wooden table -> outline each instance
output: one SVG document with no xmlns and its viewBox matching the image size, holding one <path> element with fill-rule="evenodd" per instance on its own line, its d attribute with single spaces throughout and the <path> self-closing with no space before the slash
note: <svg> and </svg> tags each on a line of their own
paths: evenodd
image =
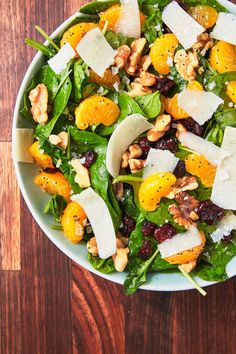
<svg viewBox="0 0 236 354">
<path fill-rule="evenodd" d="M 1 62 L 0 98 L 1 102 L 0 137 L 0 159 L 1 163 L 0 182 L 0 196 L 1 200 L 0 219 L 0 323 L 1 327 L 0 342 L 0 354 L 58 354 L 77 353 L 82 354 L 105 353 L 109 354 L 140 353 L 171 354 L 236 354 L 236 285 L 235 278 L 207 289 L 208 294 L 205 299 L 195 291 L 168 293 L 139 291 L 132 297 L 125 297 L 122 287 L 93 275 L 71 261 L 54 246 L 38 227 L 27 208 L 18 188 L 11 160 L 11 129 L 13 109 L 20 84 L 26 70 L 36 52 L 24 44 L 25 37 L 39 38 L 34 28 L 34 24 L 40 24 L 49 34 L 79 7 L 83 1 L 41 0 L 12 0 L 0 3 Z"/>
</svg>

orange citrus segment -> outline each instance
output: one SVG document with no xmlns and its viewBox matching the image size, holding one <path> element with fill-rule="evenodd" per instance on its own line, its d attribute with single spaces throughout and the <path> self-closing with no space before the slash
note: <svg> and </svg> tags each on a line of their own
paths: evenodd
<svg viewBox="0 0 236 354">
<path fill-rule="evenodd" d="M 55 194 L 60 195 L 64 197 L 66 201 L 70 201 L 70 187 L 68 182 L 65 178 L 61 172 L 51 173 L 41 172 L 35 179 L 35 184 L 41 188 L 44 191 L 50 194 Z"/>
<path fill-rule="evenodd" d="M 189 114 L 179 107 L 178 102 L 178 94 L 176 94 L 171 98 L 165 98 L 164 101 L 165 110 L 171 115 L 172 115 L 174 119 L 184 119 L 189 117 Z"/>
<path fill-rule="evenodd" d="M 234 104 L 235 102 L 236 104 L 236 81 L 230 81 L 227 85 L 227 87 L 226 92 Z"/>
<path fill-rule="evenodd" d="M 83 237 L 84 233 L 84 224 L 87 218 L 86 215 L 84 211 L 78 203 L 74 202 L 70 202 L 65 209 L 63 215 L 61 219 L 61 224 L 64 232 L 66 236 L 70 241 L 74 243 L 78 243 Z"/>
<path fill-rule="evenodd" d="M 90 81 L 95 83 L 105 85 L 110 88 L 114 87 L 113 86 L 116 82 L 119 83 L 120 81 L 119 75 L 115 74 L 115 75 L 112 74 L 112 70 L 108 68 L 105 72 L 103 77 L 101 77 L 98 75 L 92 70 L 90 70 L 90 78 L 89 76 Z"/>
<path fill-rule="evenodd" d="M 189 12 L 190 15 L 200 24 L 206 29 L 210 28 L 215 25 L 216 22 L 218 17 L 218 13 L 215 8 L 212 7 L 207 5 L 196 5 L 198 6 L 190 7 Z"/>
<path fill-rule="evenodd" d="M 208 160 L 206 160 L 204 156 L 195 154 L 191 154 L 185 159 L 185 163 L 187 172 L 191 174 L 200 178 L 203 184 L 207 187 L 212 187 L 215 178 L 216 168 L 215 166 L 211 164 Z"/>
<path fill-rule="evenodd" d="M 220 73 L 222 73 L 230 71 L 236 71 L 236 49 L 234 45 L 228 43 L 223 41 L 219 41 L 211 50 L 209 60 L 212 67 Z"/>
<path fill-rule="evenodd" d="M 188 89 L 196 91 L 202 91 L 204 90 L 202 84 L 195 80 L 190 82 L 189 82 L 187 86 Z"/>
<path fill-rule="evenodd" d="M 87 23 L 84 22 L 74 25 L 67 30 L 63 35 L 60 43 L 62 48 L 63 44 L 69 43 L 73 47 L 74 51 L 79 42 L 86 33 L 92 29 L 97 27 L 100 28 L 99 24 L 93 23 Z"/>
<path fill-rule="evenodd" d="M 163 259 L 172 264 L 185 264 L 196 260 L 202 252 L 205 244 L 206 240 L 204 233 L 201 231 L 199 231 L 200 237 L 201 235 L 202 244 L 191 249 L 181 252 L 169 257 Z"/>
<path fill-rule="evenodd" d="M 147 211 L 151 211 L 155 210 L 160 202 L 162 197 L 166 196 L 170 191 L 176 181 L 176 177 L 171 173 L 166 172 L 162 173 L 158 173 L 148 176 L 143 182 L 140 187 L 139 192 L 139 200 L 141 207 Z"/>
<path fill-rule="evenodd" d="M 121 12 L 121 6 L 117 4 L 110 7 L 105 11 L 100 14 L 100 19 L 99 23 L 102 28 L 105 24 L 107 20 L 108 22 L 108 30 L 112 30 L 115 31 L 116 25 L 119 19 Z M 145 16 L 141 11 L 140 14 L 140 18 L 141 28 L 145 20 Z"/>
<path fill-rule="evenodd" d="M 173 59 L 174 53 L 178 45 L 178 41 L 174 34 L 165 34 L 158 38 L 156 39 L 151 48 L 150 53 L 151 60 L 154 67 L 159 74 L 163 74 L 166 75 L 170 72 L 170 68 L 168 64 L 168 58 Z"/>
<path fill-rule="evenodd" d="M 41 151 L 39 148 L 39 142 L 37 141 L 31 145 L 29 149 L 30 153 L 37 164 L 44 169 L 49 168 L 55 168 L 53 164 L 52 158 L 48 155 L 42 152 Z"/>
<path fill-rule="evenodd" d="M 99 96 L 93 96 L 86 99 L 75 109 L 76 123 L 77 127 L 82 130 L 86 129 L 91 125 L 104 124 L 105 126 L 109 126 L 115 122 L 119 116 L 120 112 L 119 106 L 108 98 Z"/>
</svg>

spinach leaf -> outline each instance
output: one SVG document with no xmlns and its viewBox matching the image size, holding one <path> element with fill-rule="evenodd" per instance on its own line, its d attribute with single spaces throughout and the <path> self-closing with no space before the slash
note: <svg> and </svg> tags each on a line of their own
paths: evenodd
<svg viewBox="0 0 236 354">
<path fill-rule="evenodd" d="M 160 93 L 161 92 L 157 91 L 156 92 L 149 94 L 141 96 L 136 97 L 135 100 L 138 104 L 146 117 L 150 119 L 154 118 L 159 115 L 161 108 Z"/>
<path fill-rule="evenodd" d="M 132 232 L 129 239 L 130 256 L 137 255 L 137 254 L 139 250 L 142 245 L 143 237 L 142 231 L 141 230 L 143 221 L 146 219 L 144 217 L 141 213 L 137 219 L 135 228 Z"/>
<path fill-rule="evenodd" d="M 198 188 L 196 190 L 197 199 L 201 201 L 205 200 L 210 199 L 212 191 L 212 188 L 204 186 L 201 182 L 200 179 L 196 179 L 198 180 Z"/>
<path fill-rule="evenodd" d="M 32 89 L 35 88 L 36 84 L 35 78 L 33 78 L 30 85 L 27 89 L 24 94 L 24 104 L 20 111 L 20 112 L 24 117 L 29 119 L 33 122 L 34 122 L 33 117 L 31 111 L 31 104 L 29 98 L 29 94 Z"/>
<path fill-rule="evenodd" d="M 134 201 L 134 193 L 132 187 L 126 185 L 124 189 L 124 193 L 123 197 L 121 201 L 121 205 L 122 205 L 126 213 L 131 217 L 136 219 L 138 217 L 139 213 L 139 211 Z"/>
<path fill-rule="evenodd" d="M 107 199 L 107 192 L 108 188 L 109 174 L 106 167 L 106 146 L 102 145 L 104 146 L 96 146 L 95 149 L 98 155 L 96 160 L 92 165 L 90 168 L 90 172 L 91 184 L 94 190 L 105 200 Z"/>
<path fill-rule="evenodd" d="M 146 19 L 142 27 L 142 31 L 149 44 L 153 43 L 156 39 L 156 38 L 161 36 L 163 34 L 162 29 L 163 22 L 162 21 L 162 14 L 160 10 L 161 9 L 156 9 L 150 17 L 146 18 Z"/>
<path fill-rule="evenodd" d="M 84 5 L 84 6 L 81 7 L 79 11 L 84 14 L 97 14 L 107 9 L 111 6 L 120 2 L 117 0 L 100 0 L 98 1 L 94 1 Z"/>
<path fill-rule="evenodd" d="M 149 269 L 149 272 L 159 272 L 173 269 L 177 269 L 178 266 L 174 264 L 172 264 L 168 262 L 161 258 L 161 255 L 158 253 L 156 257 L 152 263 Z"/>
<path fill-rule="evenodd" d="M 163 10 L 165 6 L 166 6 L 172 1 L 170 0 L 138 0 L 140 8 L 145 15 L 148 16 L 152 15 L 157 9 L 158 8 L 161 10 Z"/>
<path fill-rule="evenodd" d="M 32 39 L 26 38 L 25 43 L 26 41 L 26 44 L 34 48 L 39 51 L 46 56 L 46 57 L 51 58 L 56 54 L 50 47 L 46 46 L 43 44 L 37 41 Z"/>
<path fill-rule="evenodd" d="M 236 127 L 236 109 L 234 108 L 232 109 L 228 109 L 220 111 L 216 113 L 215 114 L 216 121 L 219 123 L 221 128 L 223 129 L 227 126 Z M 221 134 L 222 138 L 221 143 L 223 139 L 223 134 Z"/>
<path fill-rule="evenodd" d="M 51 106 L 53 103 L 53 99 L 55 96 L 58 90 L 58 87 L 60 83 L 60 76 L 56 74 L 55 73 L 50 67 L 49 65 L 44 65 L 37 73 L 34 78 L 35 84 L 35 86 L 41 83 L 45 84 L 46 88 L 47 86 L 48 94 L 48 101 Z"/>
<path fill-rule="evenodd" d="M 216 230 L 217 226 L 215 225 L 209 225 L 202 221 L 197 221 L 197 226 L 199 230 L 203 231 L 207 239 L 208 238 L 211 242 L 211 238 L 210 235 Z"/>
<path fill-rule="evenodd" d="M 209 91 L 223 98 L 224 99 L 226 95 L 225 90 L 226 92 L 226 87 L 225 83 L 227 82 L 234 81 L 236 80 L 236 72 L 234 71 L 232 72 L 228 72 L 220 74 L 216 73 L 212 76 L 208 83 L 207 87 L 208 91 Z"/>
<path fill-rule="evenodd" d="M 92 148 L 92 150 L 95 146 L 102 145 L 106 146 L 107 144 L 107 139 L 98 135 L 98 134 L 91 132 L 87 131 L 83 131 L 79 130 L 74 124 L 74 126 L 70 126 L 69 131 L 72 139 L 79 145 L 86 145 L 87 149 Z"/>
<path fill-rule="evenodd" d="M 130 46 L 134 39 L 126 36 L 121 33 L 117 33 L 112 31 L 109 31 L 105 33 L 105 37 L 106 39 L 112 47 L 114 49 L 116 49 L 122 45 L 126 44 L 126 45 Z"/>
<path fill-rule="evenodd" d="M 82 87 L 87 77 L 86 70 L 89 67 L 81 60 L 75 61 L 73 73 L 74 75 L 73 85 L 74 89 L 74 94 L 75 102 L 77 102 L 83 97 L 82 92 Z"/>
<path fill-rule="evenodd" d="M 88 254 L 88 260 L 94 268 L 102 273 L 107 274 L 111 273 L 111 272 L 115 271 L 114 263 L 111 257 L 110 257 L 107 259 L 101 259 L 98 257 L 94 256 L 89 253 Z"/>
<path fill-rule="evenodd" d="M 204 135 L 203 138 L 219 146 L 221 146 L 223 139 L 223 130 L 220 125 L 216 122 L 216 119 L 211 119 L 207 124 L 206 128 L 205 129 Z"/>
<path fill-rule="evenodd" d="M 129 274 L 126 279 L 124 283 L 124 289 L 126 294 L 129 295 L 133 294 L 138 288 L 140 285 L 146 282 L 146 276 L 149 269 L 152 263 L 156 257 L 158 253 L 158 248 L 153 255 L 146 261 L 142 263 L 143 264 L 134 267 Z"/>
<path fill-rule="evenodd" d="M 236 255 L 236 240 L 235 235 L 232 240 L 228 245 L 222 242 L 214 243 L 206 246 L 204 252 L 203 257 L 204 263 L 200 264 L 196 271 L 196 275 L 197 275 L 203 279 L 209 281 L 223 281 L 227 279 L 226 266 L 231 259 Z"/>
<path fill-rule="evenodd" d="M 53 195 L 46 205 L 44 209 L 44 213 L 48 214 L 52 214 L 54 216 L 55 222 L 58 222 L 59 224 L 61 216 L 67 204 L 66 200 L 62 196 L 58 195 Z"/>
<path fill-rule="evenodd" d="M 178 72 L 175 66 L 174 66 L 170 68 L 170 74 L 173 79 L 171 80 L 174 80 L 175 84 L 174 90 L 172 90 L 173 92 L 173 94 L 179 92 L 180 92 L 186 88 L 188 82 L 184 79 L 183 78 Z"/>
<path fill-rule="evenodd" d="M 217 73 L 212 67 L 207 59 L 199 53 L 198 52 L 199 63 L 201 64 L 199 64 L 203 69 L 203 73 L 201 74 L 200 75 L 197 71 L 196 74 L 196 80 L 206 87 L 211 80 L 213 76 Z"/>
</svg>

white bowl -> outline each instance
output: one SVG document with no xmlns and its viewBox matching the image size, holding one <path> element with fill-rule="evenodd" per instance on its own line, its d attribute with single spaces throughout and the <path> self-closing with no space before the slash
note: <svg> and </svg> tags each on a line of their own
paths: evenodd
<svg viewBox="0 0 236 354">
<path fill-rule="evenodd" d="M 43 213 L 43 208 L 49 197 L 40 190 L 34 183 L 34 178 L 39 170 L 35 164 L 19 163 L 15 159 L 16 137 L 16 128 L 29 128 L 30 124 L 25 118 L 21 117 L 19 110 L 22 105 L 24 92 L 27 89 L 32 78 L 42 65 L 44 61 L 42 53 L 38 53 L 34 58 L 28 69 L 22 82 L 16 102 L 14 113 L 12 133 L 13 159 L 18 182 L 23 196 L 30 211 L 40 227 L 52 242 L 63 252 L 74 261 L 91 272 L 111 281 L 121 284 L 125 281 L 126 273 L 119 273 L 103 274 L 95 270 L 87 260 L 87 251 L 84 244 L 75 245 L 67 240 L 62 231 L 58 231 L 51 229 L 50 225 L 54 223 L 52 217 Z M 159 291 L 172 291 L 192 289 L 192 285 L 180 274 L 174 273 L 155 273 L 148 275 L 148 282 L 139 288 L 141 289 Z M 227 272 L 229 277 L 236 275 L 236 257 L 227 265 Z M 76 16 L 76 13 L 67 20 L 52 34 L 52 38 L 56 37 Z M 231 11 L 236 12 L 236 6 L 225 0 L 219 1 Z M 203 287 L 214 283 L 208 282 L 196 277 L 197 282 Z"/>
</svg>

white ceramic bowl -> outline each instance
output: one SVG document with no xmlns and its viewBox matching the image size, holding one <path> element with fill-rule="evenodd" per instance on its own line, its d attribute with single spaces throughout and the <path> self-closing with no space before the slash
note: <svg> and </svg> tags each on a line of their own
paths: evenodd
<svg viewBox="0 0 236 354">
<path fill-rule="evenodd" d="M 40 227 L 53 243 L 63 252 L 74 261 L 88 270 L 104 278 L 122 285 L 127 274 L 121 273 L 103 274 L 95 270 L 87 260 L 87 251 L 84 244 L 75 245 L 68 241 L 61 231 L 52 230 L 50 227 L 54 222 L 52 217 L 43 213 L 43 208 L 49 197 L 40 190 L 34 183 L 34 178 L 39 170 L 35 164 L 19 163 L 15 160 L 16 134 L 16 128 L 27 128 L 31 127 L 29 122 L 19 114 L 19 110 L 22 105 L 24 92 L 27 89 L 32 78 L 42 65 L 44 61 L 43 55 L 39 52 L 34 58 L 28 69 L 22 82 L 16 102 L 14 113 L 12 133 L 13 159 L 17 177 L 22 194 L 30 211 Z M 162 273 L 160 274 L 157 273 L 148 275 L 148 281 L 140 289 L 159 291 L 172 291 L 192 289 L 192 285 L 181 275 L 176 273 Z M 67 27 L 76 16 L 76 13 L 67 20 L 52 34 L 52 38 L 56 37 L 65 27 Z M 236 257 L 227 265 L 227 272 L 230 278 L 236 274 Z M 219 1 L 231 11 L 236 13 L 236 6 L 225 0 Z M 202 287 L 214 284 L 211 282 L 207 282 L 199 278 L 195 278 Z"/>
</svg>

